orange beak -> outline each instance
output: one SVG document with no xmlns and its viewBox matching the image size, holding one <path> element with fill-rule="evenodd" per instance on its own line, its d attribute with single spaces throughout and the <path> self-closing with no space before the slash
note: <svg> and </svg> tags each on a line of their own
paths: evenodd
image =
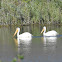
<svg viewBox="0 0 62 62">
<path fill-rule="evenodd" d="M 43 29 L 42 29 L 41 33 L 45 30 Z"/>
<path fill-rule="evenodd" d="M 14 34 L 13 37 L 15 36 L 18 31 L 18 29 L 17 29 Z"/>
</svg>

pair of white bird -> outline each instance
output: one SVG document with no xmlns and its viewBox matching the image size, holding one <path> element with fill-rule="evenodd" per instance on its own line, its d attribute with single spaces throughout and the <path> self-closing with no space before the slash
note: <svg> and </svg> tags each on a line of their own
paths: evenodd
<svg viewBox="0 0 62 62">
<path fill-rule="evenodd" d="M 22 40 L 31 39 L 32 39 L 32 34 L 28 33 L 30 32 L 25 32 L 19 35 L 20 29 L 21 28 L 17 28 L 14 34 L 14 36 L 15 36 L 17 32 L 17 37 Z M 41 32 L 42 33 L 43 31 L 43 36 L 55 36 L 59 34 L 54 30 L 46 32 L 46 27 L 44 26 Z"/>
</svg>

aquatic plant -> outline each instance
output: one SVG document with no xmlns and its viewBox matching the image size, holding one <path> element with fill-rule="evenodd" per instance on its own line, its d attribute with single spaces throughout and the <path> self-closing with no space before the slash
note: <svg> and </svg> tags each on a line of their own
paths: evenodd
<svg viewBox="0 0 62 62">
<path fill-rule="evenodd" d="M 16 62 L 17 60 L 15 57 L 12 62 Z"/>
<path fill-rule="evenodd" d="M 18 55 L 19 60 L 20 59 L 24 59 L 24 56 L 22 55 Z"/>
</svg>

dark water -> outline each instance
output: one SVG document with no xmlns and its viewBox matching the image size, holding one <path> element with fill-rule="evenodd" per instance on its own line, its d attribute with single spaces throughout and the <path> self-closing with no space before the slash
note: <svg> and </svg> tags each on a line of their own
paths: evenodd
<svg viewBox="0 0 62 62">
<path fill-rule="evenodd" d="M 12 27 L 14 26 L 9 27 L 11 26 L 7 27 L 1 27 L 0 30 L 0 61 L 3 62 L 12 62 L 12 61 L 15 57 L 17 60 L 17 62 L 62 62 L 62 26 L 45 26 L 47 27 L 47 31 L 52 30 L 56 30 L 59 34 L 59 36 L 57 37 L 43 37 L 41 33 L 40 35 L 40 31 L 41 31 L 43 26 L 38 25 L 35 25 L 31 26 L 22 26 L 24 27 L 18 26 L 16 26 Z M 18 41 L 15 35 L 15 38 L 13 38 L 13 35 L 16 29 L 16 27 L 20 27 L 21 28 L 21 32 L 19 33 L 22 33 L 26 31 L 30 32 L 33 36 L 32 40 L 28 42 L 20 41 L 21 42 L 19 47 L 18 49 L 17 41 Z M 24 57 L 24 59 L 22 60 L 18 59 L 17 55 L 19 55 L 17 54 L 25 56 Z"/>
</svg>

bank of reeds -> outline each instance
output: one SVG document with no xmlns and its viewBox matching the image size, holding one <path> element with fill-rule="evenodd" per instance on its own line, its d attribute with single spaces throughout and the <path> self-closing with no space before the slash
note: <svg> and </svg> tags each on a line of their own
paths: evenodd
<svg viewBox="0 0 62 62">
<path fill-rule="evenodd" d="M 62 1 L 60 0 L 0 0 L 0 25 L 11 24 L 28 24 L 32 23 L 30 24 L 35 23 L 40 23 L 38 24 L 44 23 L 48 23 L 46 24 L 54 23 L 52 24 L 57 23 L 61 23 L 62 21 Z"/>
</svg>

